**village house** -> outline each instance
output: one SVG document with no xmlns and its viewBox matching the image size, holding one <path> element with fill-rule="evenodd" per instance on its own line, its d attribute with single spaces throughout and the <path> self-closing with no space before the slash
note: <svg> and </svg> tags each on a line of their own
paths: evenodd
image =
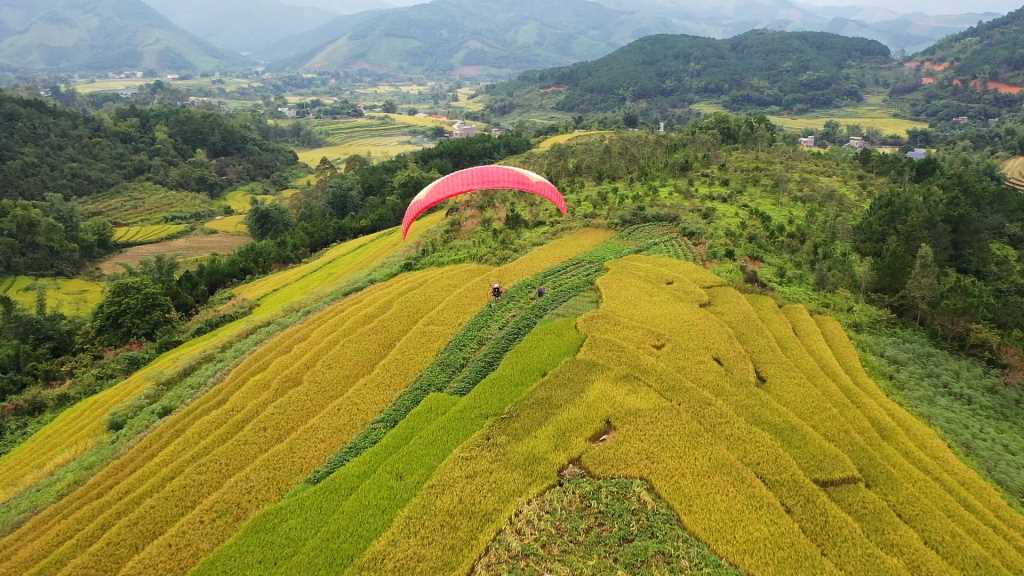
<svg viewBox="0 0 1024 576">
<path fill-rule="evenodd" d="M 969 117 L 965 116 L 959 116 L 952 119 L 953 124 L 960 125 L 964 125 L 969 123 Z"/>
<path fill-rule="evenodd" d="M 929 155 L 926 149 L 917 148 L 908 152 L 907 152 L 905 156 L 915 161 L 920 161 L 926 159 Z"/>
<path fill-rule="evenodd" d="M 478 130 L 475 126 L 467 124 L 461 121 L 457 121 L 453 128 L 452 137 L 454 139 L 462 139 L 474 137 L 478 134 Z"/>
<path fill-rule="evenodd" d="M 863 137 L 850 137 L 849 141 L 847 146 L 856 150 L 862 150 L 866 148 L 867 144 Z"/>
<path fill-rule="evenodd" d="M 802 138 L 799 139 L 799 145 L 803 148 L 816 148 L 816 140 L 814 135 Z"/>
</svg>

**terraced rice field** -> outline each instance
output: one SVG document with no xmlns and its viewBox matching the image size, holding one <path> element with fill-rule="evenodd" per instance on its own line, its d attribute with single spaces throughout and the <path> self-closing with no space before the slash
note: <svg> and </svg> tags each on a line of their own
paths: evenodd
<svg viewBox="0 0 1024 576">
<path fill-rule="evenodd" d="M 45 290 L 47 311 L 52 312 L 59 312 L 69 316 L 80 317 L 89 316 L 102 300 L 104 288 L 103 284 L 81 279 L 45 278 L 37 278 L 25 276 L 0 277 L 0 294 L 8 297 L 26 310 L 35 310 L 39 286 Z"/>
<path fill-rule="evenodd" d="M 769 298 L 741 295 L 699 267 L 659 258 L 631 257 L 612 265 L 600 282 L 602 305 L 577 323 L 586 340 L 578 356 L 549 374 L 507 414 L 461 445 L 401 509 L 388 529 L 343 572 L 347 574 L 436 574 L 469 572 L 491 539 L 520 505 L 556 482 L 558 471 L 572 460 L 600 477 L 644 477 L 669 502 L 689 531 L 746 574 L 1018 574 L 1024 565 L 1024 519 L 983 479 L 957 459 L 937 435 L 887 398 L 866 376 L 846 336 L 833 320 L 812 317 L 801 307 L 780 308 Z"/>
<path fill-rule="evenodd" d="M 17 552 L 0 561 L 0 574 L 82 574 L 87 573 L 184 574 L 231 536 L 246 519 L 283 496 L 326 459 L 331 452 L 361 431 L 421 373 L 460 326 L 489 300 L 488 286 L 494 277 L 510 284 L 591 248 L 609 236 L 606 232 L 585 230 L 549 244 L 500 269 L 466 265 L 407 274 L 353 296 L 285 332 L 237 367 L 222 384 L 164 423 L 82 487 L 3 540 L 3 547 Z"/>
<path fill-rule="evenodd" d="M 312 128 L 325 137 L 329 145 L 321 148 L 301 150 L 297 151 L 301 162 L 314 168 L 324 156 L 333 162 L 339 162 L 351 155 L 360 155 L 380 159 L 386 159 L 402 153 L 421 149 L 426 145 L 422 141 L 418 144 L 413 129 L 417 127 L 408 123 L 376 118 L 365 118 L 353 120 L 336 120 L 312 121 Z"/>
<path fill-rule="evenodd" d="M 237 339 L 286 312 L 289 308 L 298 307 L 344 285 L 408 248 L 398 230 L 391 230 L 375 236 L 369 241 L 363 238 L 339 245 L 304 266 L 287 270 L 241 287 L 237 292 L 260 304 L 250 316 L 227 325 L 168 352 L 121 383 L 83 401 L 63 412 L 56 419 L 11 452 L 0 458 L 0 504 L 45 478 L 102 441 L 108 434 L 104 422 L 113 410 L 169 375 L 195 364 Z M 432 215 L 412 232 L 409 240 L 413 242 L 437 223 L 442 215 Z M 279 290 L 287 284 L 288 290 Z"/>
<path fill-rule="evenodd" d="M 197 193 L 174 191 L 150 184 L 139 184 L 106 193 L 88 197 L 80 201 L 83 215 L 87 217 L 100 216 L 106 218 L 116 226 L 132 226 L 161 223 L 167 214 L 199 214 L 212 211 L 214 202 L 206 196 Z"/>
<path fill-rule="evenodd" d="M 146 225 L 123 227 L 115 228 L 113 238 L 114 242 L 120 245 L 139 245 L 155 243 L 180 235 L 190 229 L 189 225 L 181 224 L 156 224 L 154 225 Z"/>
<path fill-rule="evenodd" d="M 1024 156 L 1019 156 L 1005 162 L 1003 166 L 1003 170 L 1006 175 L 1009 185 L 1020 190 L 1024 190 Z"/>
</svg>

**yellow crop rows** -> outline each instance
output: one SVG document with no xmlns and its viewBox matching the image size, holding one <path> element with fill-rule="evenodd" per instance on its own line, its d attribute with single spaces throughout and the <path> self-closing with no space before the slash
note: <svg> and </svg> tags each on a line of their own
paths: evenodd
<svg viewBox="0 0 1024 576">
<path fill-rule="evenodd" d="M 956 458 L 936 434 L 888 399 L 864 372 L 842 329 L 833 320 L 812 318 L 803 307 L 780 308 L 770 298 L 741 295 L 696 266 L 664 259 L 632 257 L 611 264 L 609 273 L 599 281 L 603 304 L 577 323 L 588 339 L 577 358 L 546 378 L 509 416 L 479 433 L 453 454 L 378 540 L 345 574 L 466 574 L 503 522 L 522 504 L 556 481 L 558 469 L 574 459 L 595 475 L 645 477 L 676 510 L 686 528 L 747 574 L 1024 574 L 1022 517 L 991 486 Z M 587 440 L 609 423 L 614 428 L 609 440 L 592 444 Z"/>
<path fill-rule="evenodd" d="M 79 489 L 35 517 L 0 543 L 10 554 L 0 560 L 0 574 L 184 574 L 229 537 L 253 514 L 281 497 L 365 427 L 417 377 L 469 317 L 489 300 L 488 286 L 494 277 L 511 284 L 595 246 L 610 234 L 606 231 L 582 230 L 550 243 L 502 269 L 465 265 L 404 275 L 348 298 L 279 335 L 237 367 L 224 382 L 167 420 Z"/>
<path fill-rule="evenodd" d="M 185 344 L 163 355 L 148 366 L 119 384 L 81 402 L 61 413 L 57 418 L 12 451 L 0 459 L 0 503 L 34 484 L 94 445 L 106 435 L 105 418 L 112 410 L 164 378 L 212 353 L 290 307 L 295 306 L 335 289 L 405 249 L 407 245 L 397 230 L 390 230 L 370 237 L 357 239 L 334 247 L 309 263 L 277 273 L 239 288 L 236 293 L 260 304 L 253 314 Z M 411 243 L 439 221 L 440 215 L 427 217 L 410 235 Z"/>
</svg>

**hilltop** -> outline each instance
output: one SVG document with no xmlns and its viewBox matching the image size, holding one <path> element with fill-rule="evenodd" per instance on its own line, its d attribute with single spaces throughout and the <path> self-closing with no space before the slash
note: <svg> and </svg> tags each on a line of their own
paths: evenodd
<svg viewBox="0 0 1024 576">
<path fill-rule="evenodd" d="M 545 92 L 555 100 L 554 109 L 575 113 L 613 112 L 627 106 L 667 110 L 684 108 L 700 100 L 719 99 L 727 106 L 734 109 L 775 107 L 790 110 L 826 107 L 862 101 L 864 88 L 857 72 L 865 67 L 888 64 L 890 57 L 889 49 L 877 41 L 844 37 L 828 33 L 753 31 L 725 40 L 679 35 L 659 35 L 643 38 L 600 59 L 571 66 L 524 73 L 517 80 L 491 88 L 492 109 L 514 108 L 523 98 L 523 92 Z"/>
<path fill-rule="evenodd" d="M 217 49 L 176 26 L 140 0 L 99 0 L 87 2 L 72 0 L 5 0 L 0 7 L 0 65 L 23 70 L 101 71 L 126 69 L 167 71 L 190 71 L 219 69 L 239 63 L 240 59 Z"/>
<path fill-rule="evenodd" d="M 1024 86 L 1024 60 L 1021 56 L 1024 52 L 1024 7 L 1002 17 L 983 23 L 951 36 L 914 56 L 914 60 L 928 63 L 933 71 L 949 77 L 964 80 L 992 81 Z"/>
</svg>

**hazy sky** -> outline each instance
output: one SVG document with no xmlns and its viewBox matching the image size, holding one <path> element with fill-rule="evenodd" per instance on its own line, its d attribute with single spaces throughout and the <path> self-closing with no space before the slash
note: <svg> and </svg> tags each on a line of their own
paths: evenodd
<svg viewBox="0 0 1024 576">
<path fill-rule="evenodd" d="M 918 11 L 929 13 L 939 13 L 992 12 L 1008 12 L 1024 5 L 1024 0 L 973 0 L 967 3 L 960 0 L 904 0 L 900 2 L 894 2 L 890 0 L 800 0 L 806 4 L 819 5 L 851 5 L 882 6 L 899 12 Z"/>
</svg>

